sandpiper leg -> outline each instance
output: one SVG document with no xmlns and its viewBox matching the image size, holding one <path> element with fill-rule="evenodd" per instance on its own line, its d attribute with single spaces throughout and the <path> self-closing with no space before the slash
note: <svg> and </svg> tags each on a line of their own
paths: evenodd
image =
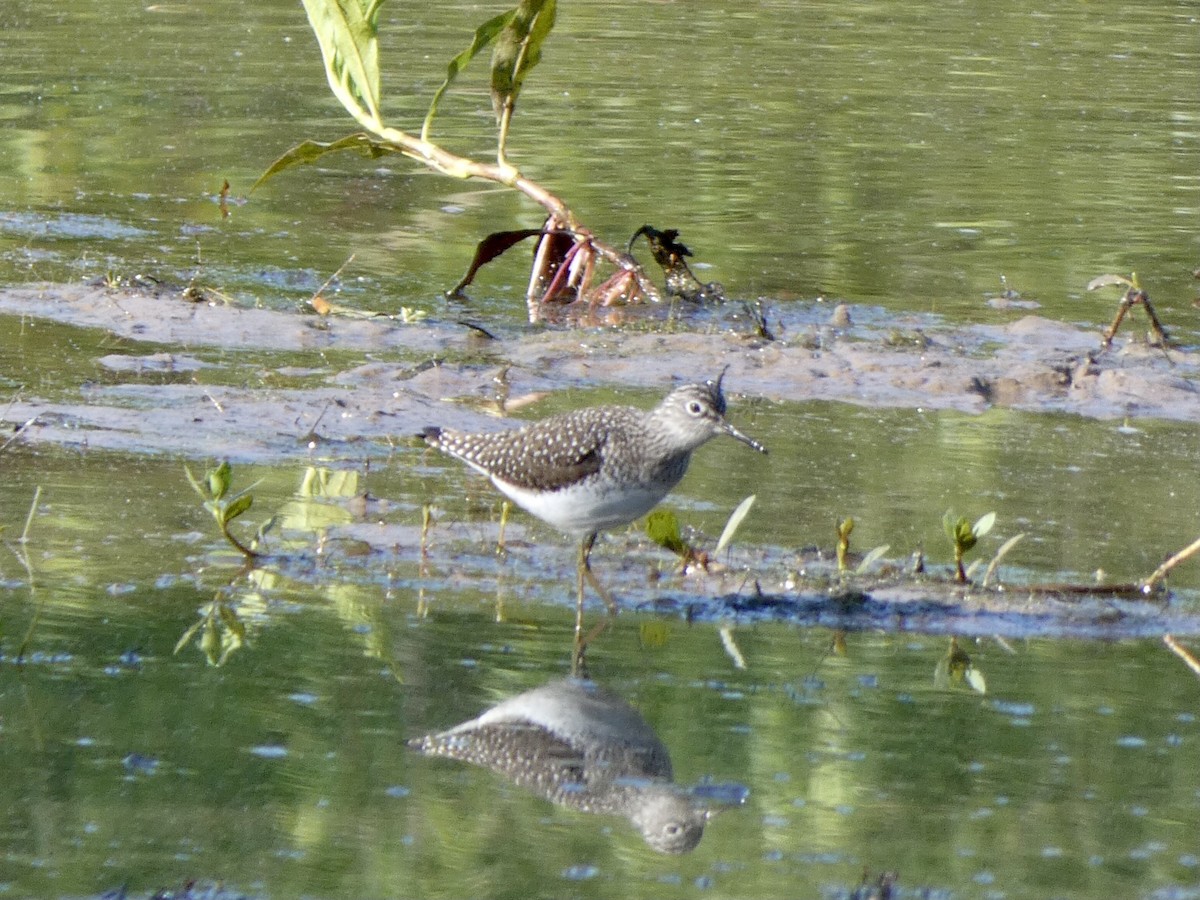
<svg viewBox="0 0 1200 900">
<path fill-rule="evenodd" d="M 606 605 L 610 616 L 618 615 L 619 608 L 612 596 L 599 582 L 590 567 L 590 553 L 597 536 L 595 532 L 584 538 L 580 547 L 579 602 L 582 606 L 583 579 L 586 578 L 589 583 Z"/>
<path fill-rule="evenodd" d="M 586 671 L 584 657 L 587 645 L 606 629 L 618 612 L 618 608 L 611 596 L 598 582 L 590 568 L 590 552 L 597 535 L 593 533 L 582 540 L 580 545 L 577 572 L 577 595 L 572 662 L 572 673 L 577 676 Z M 585 634 L 583 628 L 584 606 L 584 585 L 585 577 L 605 602 L 608 614 Z"/>
</svg>

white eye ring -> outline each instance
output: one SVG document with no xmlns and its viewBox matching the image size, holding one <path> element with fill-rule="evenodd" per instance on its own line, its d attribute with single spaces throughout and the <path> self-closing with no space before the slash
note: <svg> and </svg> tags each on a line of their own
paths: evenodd
<svg viewBox="0 0 1200 900">
<path fill-rule="evenodd" d="M 703 412 L 703 405 L 697 400 L 688 401 L 686 408 L 689 413 L 694 416 L 700 416 Z"/>
</svg>

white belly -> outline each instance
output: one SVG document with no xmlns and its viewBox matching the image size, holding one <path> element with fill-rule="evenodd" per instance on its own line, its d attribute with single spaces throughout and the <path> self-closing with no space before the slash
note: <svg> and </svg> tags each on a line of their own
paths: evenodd
<svg viewBox="0 0 1200 900">
<path fill-rule="evenodd" d="M 646 514 L 662 500 L 674 485 L 636 486 L 626 485 L 620 490 L 604 490 L 597 487 L 597 479 L 552 492 L 531 491 L 493 480 L 495 486 L 518 505 L 535 516 L 567 533 L 580 537 L 599 531 L 625 525 Z"/>
</svg>

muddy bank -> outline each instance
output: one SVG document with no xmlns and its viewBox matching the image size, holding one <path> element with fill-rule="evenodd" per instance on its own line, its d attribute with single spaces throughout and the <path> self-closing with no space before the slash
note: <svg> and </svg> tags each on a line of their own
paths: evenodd
<svg viewBox="0 0 1200 900">
<path fill-rule="evenodd" d="M 728 365 L 727 387 L 737 395 L 772 401 L 830 400 L 870 406 L 979 411 L 995 406 L 1105 418 L 1200 419 L 1200 354 L 1182 350 L 1163 351 L 1124 337 L 1102 355 L 1097 332 L 1027 314 L 1006 325 L 950 326 L 923 318 L 900 320 L 850 312 L 866 324 L 828 325 L 829 308 L 809 309 L 782 330 L 780 339 L 764 340 L 744 323 L 705 323 L 703 333 L 644 322 L 629 328 L 512 329 L 492 340 L 459 323 L 400 324 L 388 318 L 327 317 L 186 300 L 179 294 L 76 285 L 41 285 L 0 290 L 0 314 L 100 330 L 129 345 L 94 357 L 101 379 L 81 371 L 78 386 L 40 397 L 33 379 L 1 413 L 8 427 L 25 425 L 20 439 L 150 453 L 225 455 L 236 461 L 257 462 L 307 457 L 319 446 L 323 458 L 388 453 L 389 441 L 435 421 L 461 426 L 480 424 L 490 416 L 478 408 L 495 395 L 494 375 L 506 366 L 512 396 L 582 384 L 662 389 L 677 379 L 712 375 Z M 254 359 L 257 377 L 231 386 L 205 371 Z"/>
<path fill-rule="evenodd" d="M 829 325 L 830 308 L 799 307 L 776 340 L 766 340 L 736 316 L 686 329 L 644 320 L 624 328 L 508 329 L 490 338 L 458 322 L 398 323 L 386 318 L 347 318 L 189 302 L 176 294 L 55 285 L 0 290 L 0 316 L 6 316 L 10 335 L 50 322 L 90 329 L 70 367 L 48 358 L 1 411 L 8 440 L 250 463 L 320 462 L 356 466 L 365 458 L 386 456 L 429 423 L 496 428 L 496 373 L 507 369 L 509 400 L 574 386 L 617 386 L 658 392 L 679 378 L 708 377 L 729 366 L 726 383 L 741 410 L 756 402 L 838 401 L 866 406 L 981 411 L 993 406 L 1107 418 L 1200 419 L 1200 356 L 1190 351 L 1153 349 L 1127 338 L 1100 355 L 1099 333 L 1030 315 L 1004 325 L 952 326 L 919 316 L 900 320 L 869 310 L 850 310 L 854 324 Z M 628 554 L 607 552 L 600 567 L 625 608 L 689 619 L 750 622 L 774 619 L 851 630 L 876 629 L 970 635 L 1113 637 L 1200 633 L 1200 616 L 1166 601 L 1130 602 L 1098 592 L 1061 598 L 1023 591 L 979 592 L 930 579 L 890 585 L 829 579 L 791 583 L 779 574 L 794 568 L 780 548 L 756 548 L 748 568 L 722 576 L 647 582 L 646 570 L 613 565 Z M 420 544 L 410 524 L 388 526 L 371 515 L 326 529 L 329 554 L 344 545 L 388 561 Z M 572 584 L 571 555 L 556 541 L 524 562 L 556 584 Z M 495 559 L 465 546 L 443 551 L 479 583 L 496 580 Z M 662 550 L 645 551 L 661 564 Z M 289 566 L 286 556 L 267 565 Z M 556 604 L 570 593 L 553 591 Z"/>
</svg>

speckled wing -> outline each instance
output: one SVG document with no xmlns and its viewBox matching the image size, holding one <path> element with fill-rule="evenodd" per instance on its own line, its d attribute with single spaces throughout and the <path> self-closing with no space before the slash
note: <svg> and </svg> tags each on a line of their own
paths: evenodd
<svg viewBox="0 0 1200 900">
<path fill-rule="evenodd" d="M 503 724 L 480 726 L 437 733 L 408 741 L 408 746 L 427 755 L 453 759 L 484 767 L 505 775 L 524 786 L 545 787 L 536 781 L 559 785 L 584 782 L 584 753 L 533 723 L 510 722 Z"/>
<path fill-rule="evenodd" d="M 423 434 L 426 441 L 484 474 L 525 490 L 554 491 L 578 482 L 600 470 L 606 445 L 613 430 L 628 425 L 629 411 L 621 407 L 600 407 L 587 409 L 549 418 L 514 430 L 488 433 L 467 433 L 434 428 L 427 429 Z"/>
<path fill-rule="evenodd" d="M 426 755 L 453 759 L 486 768 L 508 778 L 514 783 L 555 802 L 582 810 L 620 812 L 620 787 L 647 779 L 663 782 L 669 781 L 670 764 L 666 762 L 667 778 L 662 778 L 663 762 L 658 753 L 643 747 L 603 743 L 590 746 L 577 746 L 535 723 L 510 721 L 502 723 L 473 724 L 407 741 L 408 746 Z"/>
</svg>

